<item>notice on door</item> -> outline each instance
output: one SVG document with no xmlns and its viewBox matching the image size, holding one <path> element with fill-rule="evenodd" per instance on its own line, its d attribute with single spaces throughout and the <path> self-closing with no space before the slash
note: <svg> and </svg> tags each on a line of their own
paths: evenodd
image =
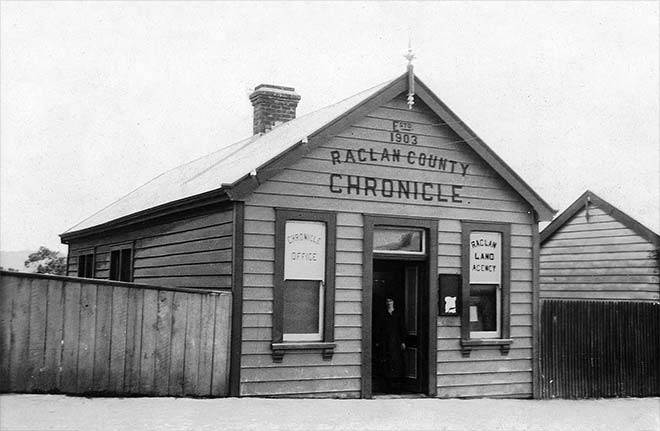
<svg viewBox="0 0 660 431">
<path fill-rule="evenodd" d="M 469 264 L 470 266 L 469 279 L 470 284 L 501 284 L 501 265 L 502 261 L 501 254 L 501 233 L 497 232 L 481 232 L 475 231 L 470 233 L 470 253 Z"/>
<path fill-rule="evenodd" d="M 320 222 L 296 221 L 291 220 L 286 222 L 285 231 L 285 245 L 284 280 L 318 280 L 325 281 L 325 260 L 326 238 L 326 227 L 324 223 Z"/>
</svg>

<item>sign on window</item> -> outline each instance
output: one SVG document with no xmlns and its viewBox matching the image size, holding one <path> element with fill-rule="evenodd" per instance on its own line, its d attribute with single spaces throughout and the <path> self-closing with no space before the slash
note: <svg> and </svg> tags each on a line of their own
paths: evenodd
<svg viewBox="0 0 660 431">
<path fill-rule="evenodd" d="M 286 221 L 285 232 L 284 280 L 325 280 L 325 263 L 326 233 L 325 224 L 320 222 L 296 221 Z"/>
<path fill-rule="evenodd" d="M 484 232 L 474 231 L 470 233 L 470 240 L 469 249 L 470 253 L 469 262 L 470 267 L 469 280 L 469 284 L 495 284 L 499 285 L 501 282 L 502 251 L 501 238 L 501 233 L 497 232 Z"/>
</svg>

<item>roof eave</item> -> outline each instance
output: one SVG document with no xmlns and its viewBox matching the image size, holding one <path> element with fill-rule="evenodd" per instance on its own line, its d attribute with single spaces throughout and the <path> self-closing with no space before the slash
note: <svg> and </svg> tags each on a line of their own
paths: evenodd
<svg viewBox="0 0 660 431">
<path fill-rule="evenodd" d="M 538 216 L 538 221 L 550 221 L 557 212 L 543 199 L 503 160 L 468 126 L 427 87 L 419 78 L 415 77 L 416 92 L 434 112 L 438 116 L 446 122 L 450 123 L 449 127 L 455 132 L 482 158 L 524 199 L 530 204 Z"/>
<path fill-rule="evenodd" d="M 193 196 L 174 201 L 127 215 L 101 224 L 78 230 L 65 232 L 59 235 L 62 243 L 67 244 L 73 240 L 113 230 L 125 228 L 139 223 L 167 216 L 176 213 L 204 206 L 216 204 L 221 204 L 225 202 L 230 202 L 230 197 L 224 187 Z"/>
<path fill-rule="evenodd" d="M 61 240 L 64 244 L 73 239 L 130 225 L 183 210 L 192 205 L 196 205 L 211 196 L 221 201 L 242 200 L 261 184 L 270 178 L 301 155 L 311 150 L 341 129 L 349 126 L 357 118 L 378 106 L 384 100 L 396 96 L 407 89 L 407 73 L 404 73 L 379 90 L 348 110 L 309 134 L 307 143 L 298 142 L 256 169 L 256 174 L 248 174 L 231 184 L 224 184 L 218 189 L 150 208 L 91 227 L 61 234 Z M 540 221 L 551 220 L 556 212 L 496 154 L 416 76 L 417 93 L 442 120 L 451 123 L 451 128 L 481 157 L 525 200 L 531 205 Z"/>
<path fill-rule="evenodd" d="M 229 193 L 232 199 L 242 199 L 259 185 L 273 176 L 294 159 L 318 146 L 319 142 L 337 133 L 337 130 L 347 127 L 358 117 L 376 106 L 385 99 L 394 97 L 407 89 L 407 73 L 404 73 L 374 94 L 317 130 L 309 134 L 308 143 L 304 144 L 299 142 L 289 148 L 284 152 L 256 169 L 257 175 L 247 175 L 232 185 L 233 191 Z M 481 157 L 525 200 L 529 203 L 537 215 L 537 221 L 550 221 L 557 211 L 548 204 L 473 131 L 454 113 L 416 76 L 415 81 L 417 95 L 442 119 L 451 124 L 450 127 Z"/>
<path fill-rule="evenodd" d="M 278 173 L 285 167 L 292 163 L 300 157 L 318 147 L 320 143 L 338 133 L 338 131 L 350 126 L 355 119 L 374 109 L 383 100 L 395 97 L 406 89 L 408 74 L 404 73 L 373 94 L 335 118 L 307 135 L 307 142 L 297 142 L 278 155 L 255 169 L 256 175 L 250 174 L 244 176 L 232 184 L 223 185 L 232 200 L 239 200 L 243 199 L 260 185 Z"/>
</svg>

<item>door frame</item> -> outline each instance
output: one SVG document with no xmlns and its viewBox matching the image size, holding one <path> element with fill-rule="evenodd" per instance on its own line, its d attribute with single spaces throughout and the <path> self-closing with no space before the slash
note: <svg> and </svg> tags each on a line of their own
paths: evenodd
<svg viewBox="0 0 660 431">
<path fill-rule="evenodd" d="M 419 370 L 420 373 L 426 372 L 425 380 L 427 384 L 423 392 L 430 396 L 435 396 L 437 392 L 437 304 L 438 300 L 437 283 L 437 274 L 438 220 L 434 219 L 410 217 L 397 217 L 374 215 L 364 215 L 363 258 L 362 322 L 361 394 L 361 398 L 372 398 L 372 352 L 373 278 L 373 231 L 375 226 L 394 226 L 414 228 L 422 228 L 426 230 L 426 282 L 428 303 L 426 313 L 427 355 L 426 360 L 427 370 Z M 402 255 L 397 255 L 396 260 L 406 260 Z"/>
</svg>

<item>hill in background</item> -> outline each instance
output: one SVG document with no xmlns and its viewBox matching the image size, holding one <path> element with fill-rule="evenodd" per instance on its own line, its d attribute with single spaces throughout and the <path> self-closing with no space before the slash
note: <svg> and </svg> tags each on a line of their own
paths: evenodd
<svg viewBox="0 0 660 431">
<path fill-rule="evenodd" d="M 26 271 L 24 264 L 24 262 L 33 251 L 29 250 L 21 250 L 17 251 L 0 251 L 0 266 L 6 270 L 10 268 L 15 269 L 21 271 Z"/>
</svg>

